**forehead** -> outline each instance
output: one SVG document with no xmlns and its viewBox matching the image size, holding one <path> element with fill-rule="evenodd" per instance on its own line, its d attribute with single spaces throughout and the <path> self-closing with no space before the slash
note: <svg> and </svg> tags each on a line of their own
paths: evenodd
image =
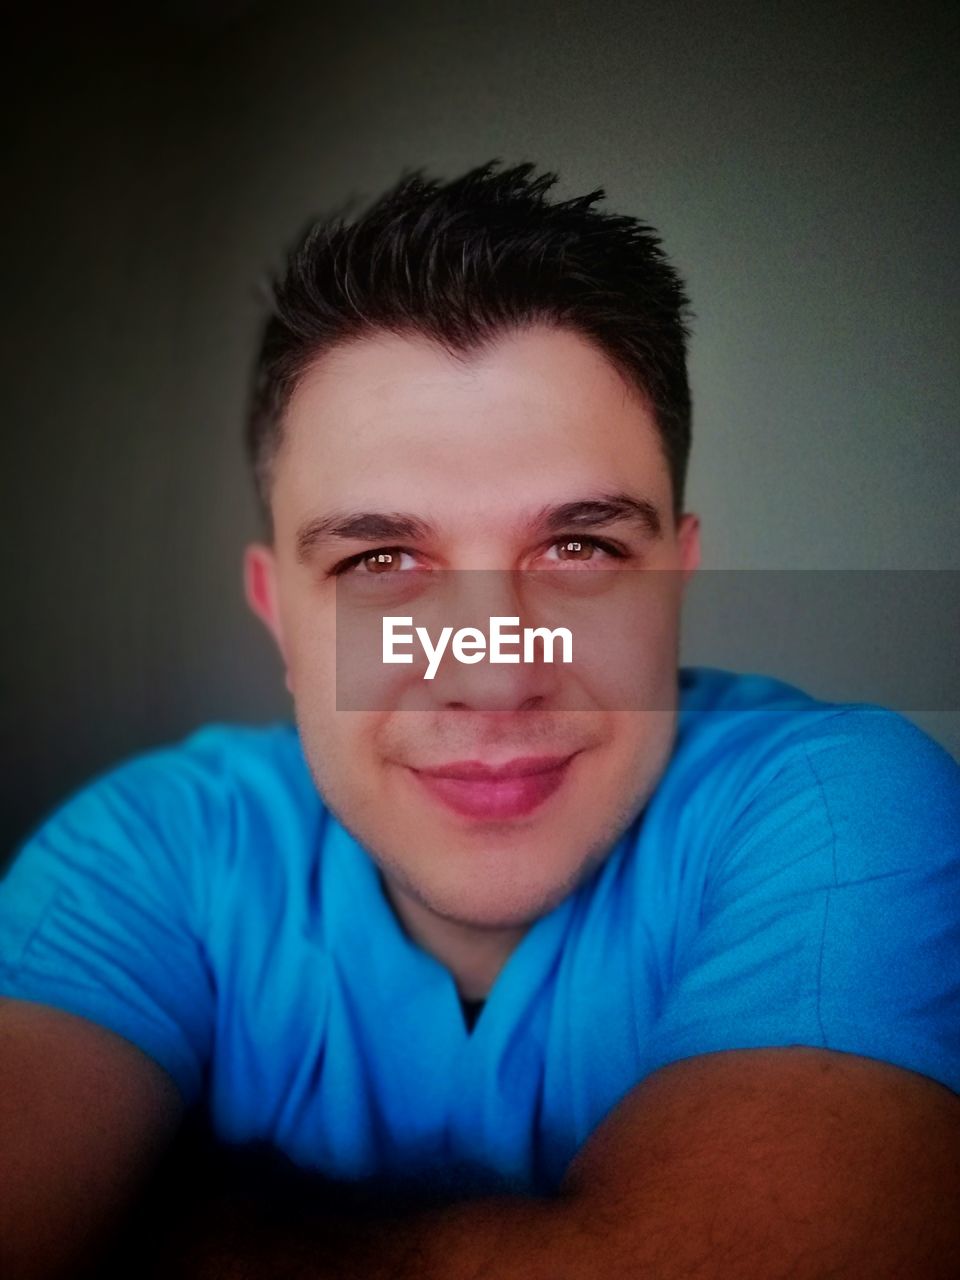
<svg viewBox="0 0 960 1280">
<path fill-rule="evenodd" d="M 402 503 L 408 508 L 420 499 L 437 510 L 463 502 L 467 488 L 473 498 L 498 506 L 523 497 L 524 502 L 553 499 L 565 486 L 579 492 L 591 485 L 642 485 L 653 500 L 669 506 L 669 475 L 651 408 L 594 344 L 570 330 L 533 327 L 506 333 L 481 352 L 457 359 L 422 336 L 378 334 L 339 346 L 316 362 L 300 382 L 285 414 L 283 443 L 275 470 L 274 506 L 279 517 L 286 508 L 295 516 L 315 505 L 346 501 Z"/>
</svg>

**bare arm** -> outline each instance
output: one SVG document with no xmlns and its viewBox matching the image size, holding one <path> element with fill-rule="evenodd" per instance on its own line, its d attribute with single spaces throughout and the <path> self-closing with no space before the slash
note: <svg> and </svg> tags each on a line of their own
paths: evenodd
<svg viewBox="0 0 960 1280">
<path fill-rule="evenodd" d="M 74 1274 L 99 1254 L 179 1124 L 181 1110 L 179 1094 L 167 1074 L 131 1043 L 87 1020 L 37 1004 L 0 998 L 0 1251 L 4 1275 L 14 1280 L 29 1280 Z"/>
<path fill-rule="evenodd" d="M 192 1276 L 222 1280 L 256 1280 L 280 1274 L 307 1279 L 350 1276 L 360 1280 L 689 1280 L 724 1280 L 733 1275 L 795 1280 L 858 1275 L 884 1280 L 920 1275 L 930 1280 L 960 1275 L 960 1097 L 925 1077 L 855 1055 L 800 1048 L 713 1053 L 665 1067 L 636 1087 L 604 1121 L 578 1154 L 556 1199 L 494 1197 L 405 1215 L 316 1213 L 271 1235 L 247 1208 L 232 1221 L 230 1239 L 207 1237 L 192 1261 Z"/>
</svg>

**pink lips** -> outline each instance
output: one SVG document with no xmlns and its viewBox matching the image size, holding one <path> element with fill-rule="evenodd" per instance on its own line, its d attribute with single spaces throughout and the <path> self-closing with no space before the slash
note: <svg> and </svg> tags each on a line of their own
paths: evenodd
<svg viewBox="0 0 960 1280">
<path fill-rule="evenodd" d="M 574 754 L 566 756 L 520 757 L 500 766 L 491 766 L 479 761 L 454 762 L 433 768 L 412 770 L 425 788 L 437 799 L 462 816 L 489 820 L 521 817 L 533 811 L 561 786 Z"/>
</svg>

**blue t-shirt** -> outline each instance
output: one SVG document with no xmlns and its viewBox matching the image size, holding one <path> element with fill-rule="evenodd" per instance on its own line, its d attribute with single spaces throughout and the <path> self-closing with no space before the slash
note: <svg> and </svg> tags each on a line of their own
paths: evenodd
<svg viewBox="0 0 960 1280">
<path fill-rule="evenodd" d="M 474 1030 L 467 1033 L 452 975 L 401 931 L 371 858 L 324 806 L 309 772 L 295 725 L 207 725 L 177 744 L 131 758 L 79 789 L 32 832 L 0 887 L 0 991 L 85 1015 L 133 1041 L 169 1071 L 188 1103 L 202 1103 L 223 1140 L 272 1142 L 298 1163 L 340 1179 L 378 1178 L 461 1189 L 547 1192 L 557 1187 L 572 1156 L 609 1109 L 648 1072 L 677 1059 L 730 1048 L 807 1045 L 862 1054 L 923 1073 L 960 1093 L 960 769 L 943 749 L 901 715 L 879 708 L 821 702 L 780 681 L 696 667 L 682 670 L 678 736 L 669 764 L 645 809 L 587 881 L 528 930 L 497 978 Z"/>
</svg>

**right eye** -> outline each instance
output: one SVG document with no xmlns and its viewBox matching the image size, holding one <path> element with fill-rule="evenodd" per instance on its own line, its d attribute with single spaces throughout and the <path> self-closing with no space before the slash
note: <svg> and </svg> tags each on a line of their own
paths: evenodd
<svg viewBox="0 0 960 1280">
<path fill-rule="evenodd" d="M 414 561 L 413 555 L 402 548 L 396 547 L 385 547 L 359 553 L 343 561 L 334 568 L 333 572 L 336 577 L 351 573 L 366 576 L 387 576 L 401 572 L 408 572 L 415 564 L 405 564 L 403 560 Z"/>
</svg>

